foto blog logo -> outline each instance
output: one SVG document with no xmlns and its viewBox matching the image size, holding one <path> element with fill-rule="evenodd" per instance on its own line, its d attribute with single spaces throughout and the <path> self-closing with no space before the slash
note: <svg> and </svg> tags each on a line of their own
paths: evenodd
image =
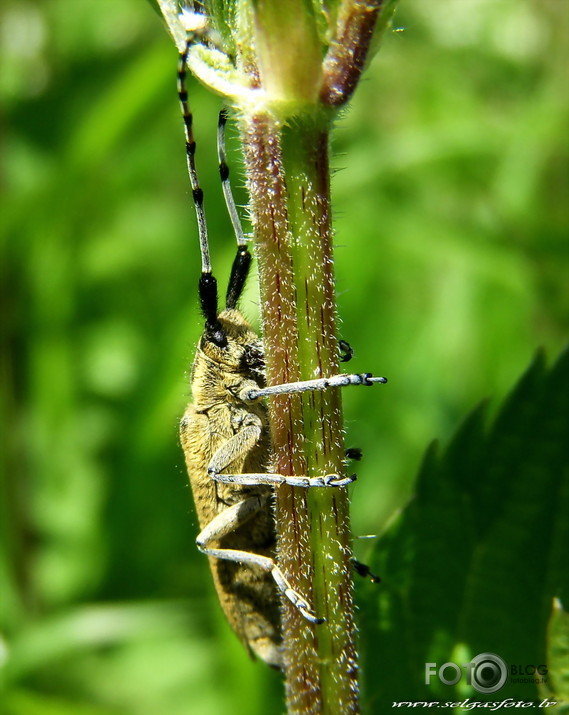
<svg viewBox="0 0 569 715">
<path fill-rule="evenodd" d="M 478 693 L 495 693 L 505 684 L 509 673 L 507 663 L 499 656 L 492 653 L 481 653 L 462 666 L 452 662 L 448 662 L 439 666 L 435 663 L 425 663 L 425 682 L 428 686 L 435 675 L 444 685 L 455 685 L 465 676 L 467 684 L 472 686 Z"/>
</svg>

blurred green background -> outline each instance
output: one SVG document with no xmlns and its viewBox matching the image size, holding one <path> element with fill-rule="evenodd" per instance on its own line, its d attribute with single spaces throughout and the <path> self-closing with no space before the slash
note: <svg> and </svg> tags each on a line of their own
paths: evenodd
<svg viewBox="0 0 569 715">
<path fill-rule="evenodd" d="M 176 52 L 158 17 L 143 0 L 4 1 L 0 13 L 1 178 L 2 468 L 0 591 L 0 662 L 3 678 L 0 711 L 19 715 L 85 713 L 272 715 L 283 711 L 279 676 L 249 660 L 217 609 L 206 562 L 193 546 L 197 527 L 177 438 L 177 422 L 188 396 L 186 372 L 201 326 L 196 297 L 199 257 L 175 86 Z M 567 159 L 569 5 L 566 0 L 404 0 L 391 31 L 334 134 L 333 184 L 338 302 L 343 336 L 357 351 L 349 369 L 388 375 L 391 383 L 379 391 L 344 391 L 347 444 L 365 450 L 352 493 L 354 535 L 379 534 L 394 511 L 407 501 L 425 446 L 435 436 L 447 441 L 466 412 L 484 397 L 502 398 L 541 345 L 553 360 L 567 335 L 569 197 Z M 217 179 L 215 132 L 219 100 L 194 83 L 190 85 L 215 272 L 224 283 L 235 250 Z M 255 321 L 257 309 L 253 280 L 241 307 Z M 371 542 L 361 541 L 354 546 L 363 560 Z M 240 179 L 237 200 L 247 202 Z"/>
</svg>

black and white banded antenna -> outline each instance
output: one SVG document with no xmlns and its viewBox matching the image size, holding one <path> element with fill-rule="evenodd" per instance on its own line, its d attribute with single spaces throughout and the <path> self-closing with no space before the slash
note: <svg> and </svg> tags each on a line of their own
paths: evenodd
<svg viewBox="0 0 569 715">
<path fill-rule="evenodd" d="M 195 40 L 195 33 L 188 33 L 188 38 L 184 50 L 180 55 L 178 69 L 178 93 L 184 124 L 186 143 L 186 154 L 188 171 L 196 213 L 201 257 L 201 275 L 199 283 L 199 293 L 202 312 L 206 321 L 206 329 L 221 346 L 226 340 L 218 320 L 217 293 L 217 281 L 212 274 L 206 218 L 203 203 L 203 191 L 199 183 L 195 162 L 196 143 L 193 132 L 193 116 L 189 106 L 186 82 L 187 74 L 187 62 L 190 49 Z"/>
<path fill-rule="evenodd" d="M 226 296 L 226 308 L 234 309 L 243 290 L 250 266 L 251 257 L 236 206 L 229 179 L 230 173 L 226 158 L 225 141 L 225 129 L 228 117 L 227 111 L 224 107 L 219 114 L 217 136 L 217 143 L 219 167 L 219 172 L 226 205 L 233 228 L 237 244 L 237 253 L 233 263 Z"/>
<path fill-rule="evenodd" d="M 188 38 L 184 49 L 180 56 L 178 70 L 178 92 L 185 129 L 187 165 L 197 218 L 202 270 L 199 285 L 199 292 L 201 309 L 206 321 L 206 331 L 210 339 L 221 347 L 227 345 L 227 339 L 218 317 L 218 299 L 217 282 L 212 273 L 207 226 L 203 202 L 203 192 L 199 182 L 195 162 L 196 143 L 193 132 L 193 116 L 189 105 L 186 81 L 188 70 L 188 55 L 195 40 L 206 36 L 207 27 L 201 26 L 196 30 L 188 30 Z M 237 253 L 232 266 L 226 297 L 226 309 L 235 309 L 244 287 L 250 267 L 251 257 L 241 224 L 229 180 L 229 167 L 226 159 L 225 140 L 225 127 L 228 116 L 226 109 L 222 109 L 219 115 L 217 138 L 219 170 L 225 201 L 237 242 Z"/>
</svg>

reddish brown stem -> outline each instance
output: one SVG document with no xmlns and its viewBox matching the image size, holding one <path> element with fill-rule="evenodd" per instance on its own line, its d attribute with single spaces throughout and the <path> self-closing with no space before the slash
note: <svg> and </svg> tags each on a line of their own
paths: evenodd
<svg viewBox="0 0 569 715">
<path fill-rule="evenodd" d="M 323 65 L 323 79 L 320 91 L 320 101 L 327 107 L 339 107 L 347 102 L 355 89 L 364 69 L 379 14 L 382 10 L 385 0 L 357 0 L 342 4 L 336 35 L 330 46 Z"/>
</svg>

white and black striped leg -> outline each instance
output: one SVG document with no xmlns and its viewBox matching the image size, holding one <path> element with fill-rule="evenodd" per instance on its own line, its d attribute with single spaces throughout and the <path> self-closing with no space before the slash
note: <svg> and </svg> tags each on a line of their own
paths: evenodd
<svg viewBox="0 0 569 715">
<path fill-rule="evenodd" d="M 291 486 L 306 488 L 317 487 L 344 487 L 356 480 L 356 475 L 346 476 L 334 473 L 312 477 L 302 476 L 289 476 L 272 473 L 252 473 L 230 474 L 223 472 L 232 462 L 244 459 L 257 444 L 261 436 L 262 430 L 261 420 L 255 415 L 250 414 L 246 419 L 238 432 L 224 443 L 213 455 L 208 465 L 207 471 L 209 476 L 216 481 L 223 483 L 250 486 L 264 484 L 273 486 L 284 484 Z"/>
<path fill-rule="evenodd" d="M 276 486 L 285 484 L 285 485 L 304 488 L 344 487 L 354 482 L 357 478 L 356 473 L 345 477 L 335 473 L 327 474 L 314 477 L 300 476 L 289 476 L 273 473 L 260 473 L 226 474 L 213 471 L 209 467 L 208 474 L 215 480 L 222 483 L 241 485 L 241 486 L 268 485 Z"/>
<path fill-rule="evenodd" d="M 251 566 L 256 566 L 271 574 L 278 588 L 293 604 L 309 622 L 316 624 L 324 623 L 324 619 L 317 617 L 307 600 L 291 587 L 284 574 L 274 561 L 269 557 L 241 550 L 217 548 L 209 548 L 208 544 L 224 537 L 231 533 L 244 524 L 264 507 L 266 503 L 266 497 L 253 496 L 229 507 L 219 514 L 201 531 L 196 540 L 197 545 L 200 551 L 209 556 Z"/>
<path fill-rule="evenodd" d="M 260 389 L 248 388 L 239 396 L 245 401 L 252 401 L 264 397 L 272 395 L 301 393 L 313 391 L 322 391 L 329 388 L 349 386 L 350 385 L 359 385 L 370 386 L 377 383 L 382 384 L 387 383 L 387 378 L 383 377 L 375 377 L 370 373 L 364 373 L 360 374 L 342 374 L 330 377 L 271 386 Z"/>
</svg>

